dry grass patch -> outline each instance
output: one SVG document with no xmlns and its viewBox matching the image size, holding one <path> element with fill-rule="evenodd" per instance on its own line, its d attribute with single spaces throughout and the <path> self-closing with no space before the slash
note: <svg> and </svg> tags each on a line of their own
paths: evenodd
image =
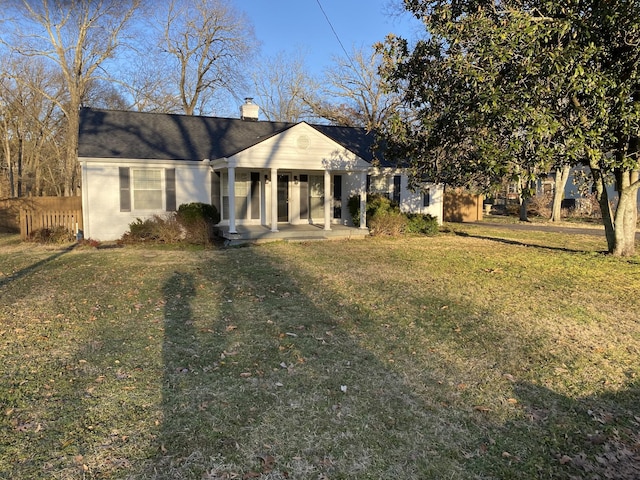
<svg viewBox="0 0 640 480">
<path fill-rule="evenodd" d="M 468 228 L 465 236 L 452 234 L 436 237 L 269 245 L 240 249 L 178 251 L 152 248 L 94 249 L 27 249 L 8 237 L 0 237 L 0 372 L 1 376 L 0 478 L 260 479 L 357 478 L 633 478 L 637 474 L 638 390 L 640 330 L 637 324 L 640 284 L 637 263 L 595 254 L 594 239 L 534 233 L 529 235 Z"/>
</svg>

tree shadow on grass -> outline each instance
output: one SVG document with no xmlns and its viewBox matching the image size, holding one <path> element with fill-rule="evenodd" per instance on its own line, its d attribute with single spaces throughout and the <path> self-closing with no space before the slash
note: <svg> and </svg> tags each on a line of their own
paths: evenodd
<svg viewBox="0 0 640 480">
<path fill-rule="evenodd" d="M 566 248 L 568 247 L 557 247 L 548 245 L 544 245 L 515 240 L 489 236 L 472 234 L 465 232 L 456 231 L 455 234 L 457 236 L 473 238 L 511 245 L 521 246 L 545 250 L 558 251 L 572 253 L 585 253 L 585 250 Z M 600 251 L 604 254 L 608 252 L 605 251 Z"/>
<path fill-rule="evenodd" d="M 580 445 L 572 436 L 590 434 L 583 426 L 589 422 L 589 411 L 599 411 L 609 402 L 622 412 L 636 410 L 635 386 L 629 388 L 630 395 L 619 394 L 575 401 L 527 383 L 515 384 L 512 389 L 523 410 L 523 420 L 486 418 L 469 399 L 451 403 L 466 387 L 452 383 L 475 353 L 471 348 L 469 358 L 450 366 L 451 378 L 431 376 L 429 371 L 408 379 L 401 367 L 381 355 L 384 345 L 371 345 L 368 333 L 378 328 L 375 307 L 347 302 L 336 289 L 320 288 L 323 298 L 313 297 L 313 278 L 301 273 L 292 274 L 260 248 L 233 249 L 213 256 L 196 268 L 177 268 L 163 285 L 164 309 L 162 419 L 157 440 L 157 455 L 148 462 L 143 478 L 165 479 L 298 478 L 427 478 L 513 478 L 527 472 L 550 478 L 580 477 L 597 457 L 597 450 L 588 450 L 582 466 L 577 466 Z M 626 413 L 624 422 L 612 424 L 616 429 L 633 425 Z M 532 437 L 539 440 L 540 450 L 531 451 Z M 610 435 L 602 446 L 618 440 Z M 439 348 L 436 344 L 431 358 L 436 358 Z M 620 443 L 632 447 L 625 436 Z M 479 355 L 484 344 L 475 346 Z M 584 409 L 590 400 L 594 407 Z"/>
<path fill-rule="evenodd" d="M 630 480 L 640 478 L 640 387 L 634 383 L 618 391 L 575 399 L 560 395 L 544 387 L 527 383 L 516 383 L 514 390 L 523 413 L 522 420 L 509 422 L 504 426 L 503 433 L 491 447 L 495 455 L 507 452 L 514 468 L 495 472 L 498 476 L 517 472 L 518 467 L 525 467 L 525 471 L 538 470 L 539 478 L 602 479 Z M 535 446 L 535 451 L 518 451 L 518 439 L 533 437 L 536 441 L 527 443 Z M 539 463 L 540 457 L 550 459 L 545 463 Z"/>
<path fill-rule="evenodd" d="M 41 260 L 21 269 L 20 270 L 0 279 L 0 288 L 35 272 L 42 268 L 51 262 L 68 253 L 77 247 L 77 243 L 74 243 L 58 251 L 46 258 Z"/>
<path fill-rule="evenodd" d="M 316 478 L 322 474 L 334 478 L 355 478 L 381 475 L 386 478 L 434 478 L 440 474 L 459 479 L 460 449 L 468 441 L 456 419 L 447 418 L 412 392 L 398 372 L 383 365 L 378 357 L 360 344 L 359 336 L 349 330 L 361 312 L 346 306 L 322 309 L 304 293 L 298 281 L 253 249 L 236 249 L 216 256 L 196 271 L 175 271 L 164 284 L 164 355 L 163 418 L 158 440 L 158 455 L 148 464 L 144 478 L 168 479 L 183 478 Z M 455 441 L 443 445 L 435 432 L 449 429 Z M 247 269 L 234 268 L 243 261 L 253 266 L 249 274 Z"/>
</svg>

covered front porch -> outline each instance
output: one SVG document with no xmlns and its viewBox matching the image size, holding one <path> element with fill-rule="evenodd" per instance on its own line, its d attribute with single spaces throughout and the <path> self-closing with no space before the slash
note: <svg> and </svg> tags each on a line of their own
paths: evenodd
<svg viewBox="0 0 640 480">
<path fill-rule="evenodd" d="M 211 202 L 221 214 L 221 220 L 218 226 L 227 240 L 241 239 L 251 233 L 251 238 L 288 238 L 302 231 L 317 238 L 332 238 L 332 230 L 343 231 L 342 227 L 358 227 L 366 236 L 366 194 L 367 176 L 370 166 L 368 162 L 310 126 L 302 122 L 232 156 L 209 161 L 212 172 Z M 349 198 L 359 198 L 359 218 L 353 219 L 347 207 Z"/>
<path fill-rule="evenodd" d="M 276 241 L 291 241 L 298 242 L 328 240 L 359 239 L 363 239 L 369 235 L 368 229 L 335 224 L 330 230 L 325 229 L 324 225 L 314 224 L 300 224 L 296 225 L 288 224 L 281 224 L 277 231 L 272 231 L 269 227 L 262 225 L 237 225 L 234 233 L 230 232 L 228 226 L 219 226 L 215 227 L 217 235 L 224 240 L 225 244 L 229 246 L 253 243 L 260 243 Z"/>
</svg>

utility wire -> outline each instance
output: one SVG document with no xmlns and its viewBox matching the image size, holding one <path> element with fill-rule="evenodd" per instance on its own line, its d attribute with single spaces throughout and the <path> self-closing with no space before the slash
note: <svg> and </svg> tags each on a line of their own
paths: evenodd
<svg viewBox="0 0 640 480">
<path fill-rule="evenodd" d="M 354 62 L 349 54 L 345 48 L 338 34 L 332 24 L 321 3 L 320 0 L 316 0 L 318 5 L 324 16 L 333 33 L 346 56 L 353 69 L 364 84 L 366 83 L 362 77 L 359 70 L 356 66 Z"/>
</svg>

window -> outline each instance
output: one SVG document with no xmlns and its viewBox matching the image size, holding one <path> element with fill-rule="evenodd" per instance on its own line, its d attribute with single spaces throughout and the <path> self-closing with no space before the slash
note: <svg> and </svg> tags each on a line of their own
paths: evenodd
<svg viewBox="0 0 640 480">
<path fill-rule="evenodd" d="M 133 189 L 133 206 L 134 210 L 155 210 L 162 209 L 162 171 L 159 169 L 132 169 Z"/>
<path fill-rule="evenodd" d="M 381 175 L 374 176 L 368 176 L 368 192 L 371 194 L 379 194 L 384 196 L 389 197 L 389 180 L 387 176 Z"/>
<path fill-rule="evenodd" d="M 236 220 L 243 220 L 248 218 L 247 214 L 249 193 L 251 184 L 250 181 L 250 174 L 247 172 L 236 172 L 235 191 L 235 216 Z"/>
<path fill-rule="evenodd" d="M 119 167 L 119 174 L 120 196 L 120 211 L 125 212 L 130 212 L 131 210 L 130 180 L 130 171 L 128 167 Z"/>
<path fill-rule="evenodd" d="M 176 211 L 176 186 L 175 169 L 165 169 L 165 184 L 166 206 L 166 211 L 172 212 Z"/>
<path fill-rule="evenodd" d="M 159 210 L 176 211 L 176 169 L 151 169 L 119 167 L 120 212 L 129 212 L 136 210 Z"/>
<path fill-rule="evenodd" d="M 242 171 L 235 173 L 234 194 L 235 216 L 235 220 L 260 219 L 260 172 L 246 172 Z M 221 218 L 225 220 L 229 220 L 230 206 L 228 176 L 228 172 L 222 172 L 220 177 L 215 180 L 216 196 L 222 194 L 222 203 Z"/>
<path fill-rule="evenodd" d="M 309 181 L 309 206 L 312 220 L 319 220 L 324 218 L 324 177 L 321 176 L 312 175 L 308 177 Z"/>
<path fill-rule="evenodd" d="M 429 191 L 428 189 L 423 192 L 423 207 L 429 207 L 430 205 L 430 189 Z"/>
</svg>

